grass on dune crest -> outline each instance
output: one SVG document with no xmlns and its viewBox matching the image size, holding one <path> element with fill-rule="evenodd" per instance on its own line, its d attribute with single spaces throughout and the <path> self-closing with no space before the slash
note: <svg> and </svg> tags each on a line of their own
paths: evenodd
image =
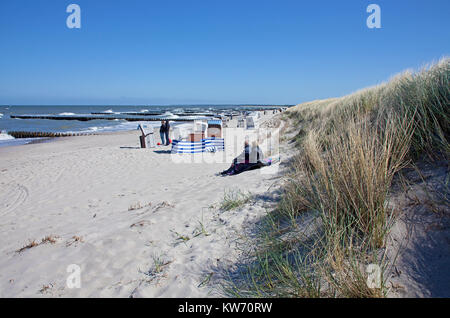
<svg viewBox="0 0 450 318">
<path fill-rule="evenodd" d="M 341 133 L 345 127 L 347 120 L 352 119 L 361 120 L 370 119 L 371 123 L 381 123 L 389 117 L 405 118 L 414 125 L 414 129 L 408 156 L 415 159 L 419 155 L 425 153 L 431 157 L 442 156 L 448 159 L 449 153 L 450 117 L 448 108 L 450 104 L 450 58 L 444 58 L 437 63 L 418 72 L 407 71 L 392 78 L 389 82 L 373 87 L 361 90 L 353 94 L 344 97 L 312 102 L 299 105 L 290 111 L 290 116 L 294 121 L 295 125 L 300 126 L 305 129 L 320 127 L 324 128 L 324 135 L 337 134 Z"/>
<path fill-rule="evenodd" d="M 290 110 L 287 116 L 297 132 L 295 139 L 299 151 L 286 178 L 284 193 L 276 210 L 268 214 L 260 225 L 259 236 L 253 244 L 256 248 L 249 257 L 243 273 L 237 277 L 232 275 L 224 287 L 226 294 L 241 297 L 253 296 L 260 297 L 384 297 L 388 290 L 384 273 L 392 260 L 387 260 L 385 242 L 391 226 L 395 220 L 396 213 L 388 206 L 388 198 L 394 176 L 411 162 L 423 158 L 448 160 L 450 153 L 449 141 L 450 135 L 450 58 L 444 58 L 437 63 L 418 72 L 408 71 L 394 77 L 389 82 L 340 98 L 315 101 L 299 105 Z M 369 288 L 367 281 L 370 264 L 380 267 L 381 279 L 377 288 Z"/>
</svg>

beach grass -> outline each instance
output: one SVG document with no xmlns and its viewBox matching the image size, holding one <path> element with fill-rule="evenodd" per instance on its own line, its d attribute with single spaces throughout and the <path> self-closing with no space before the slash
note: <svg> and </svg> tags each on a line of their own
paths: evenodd
<svg viewBox="0 0 450 318">
<path fill-rule="evenodd" d="M 269 212 L 259 226 L 257 238 L 252 241 L 254 247 L 247 257 L 246 264 L 239 275 L 230 277 L 222 286 L 225 294 L 237 297 L 385 297 L 388 291 L 385 274 L 392 261 L 386 258 L 386 239 L 398 213 L 387 204 L 394 177 L 406 167 L 420 160 L 448 159 L 450 154 L 450 58 L 444 58 L 438 62 L 417 72 L 408 71 L 394 77 L 388 82 L 339 98 L 315 101 L 299 105 L 290 110 L 284 118 L 292 124 L 295 144 L 299 151 L 291 163 L 290 172 L 286 177 L 284 192 L 275 211 Z M 379 268 L 378 282 L 375 287 L 369 284 L 369 268 Z"/>
<path fill-rule="evenodd" d="M 252 197 L 250 193 L 245 193 L 240 190 L 231 190 L 229 191 L 225 191 L 223 200 L 222 201 L 219 205 L 219 209 L 223 211 L 227 211 L 234 210 L 245 205 L 246 203 L 250 202 L 251 198 Z"/>
</svg>

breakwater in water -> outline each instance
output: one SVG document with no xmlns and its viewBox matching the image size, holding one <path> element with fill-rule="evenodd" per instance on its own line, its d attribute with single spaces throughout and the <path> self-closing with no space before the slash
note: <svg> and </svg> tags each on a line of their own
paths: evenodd
<svg viewBox="0 0 450 318">
<path fill-rule="evenodd" d="M 215 117 L 219 116 L 218 114 L 208 113 L 191 113 L 187 112 L 185 113 L 177 113 L 174 115 L 181 117 L 195 116 L 204 117 Z M 145 113 L 136 113 L 129 112 L 131 113 L 122 113 L 123 115 L 142 116 L 159 116 L 158 118 L 164 117 L 164 114 L 158 113 L 160 114 L 151 113 L 153 114 Z M 174 120 L 172 119 L 170 118 L 170 120 Z"/>
<path fill-rule="evenodd" d="M 88 115 L 27 115 L 10 115 L 10 119 L 36 119 L 59 120 L 74 120 L 79 121 L 102 120 L 113 120 L 138 121 L 160 121 L 164 120 L 177 121 L 193 121 L 197 119 L 202 119 L 201 117 L 193 118 L 188 118 L 184 117 L 180 118 L 174 118 L 169 116 L 165 117 L 153 117 L 147 116 L 137 117 L 115 116 L 110 116 Z"/>
<path fill-rule="evenodd" d="M 15 138 L 52 138 L 63 137 L 84 136 L 93 135 L 96 133 L 62 133 L 42 132 L 38 132 L 18 131 L 11 131 L 7 134 Z"/>
</svg>

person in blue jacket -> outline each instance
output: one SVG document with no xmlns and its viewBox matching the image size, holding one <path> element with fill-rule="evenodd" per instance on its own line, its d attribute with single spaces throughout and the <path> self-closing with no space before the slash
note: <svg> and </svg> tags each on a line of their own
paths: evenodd
<svg viewBox="0 0 450 318">
<path fill-rule="evenodd" d="M 169 145 L 170 143 L 169 135 L 170 129 L 170 124 L 168 120 L 167 119 L 165 129 L 165 133 L 166 145 Z"/>
<path fill-rule="evenodd" d="M 161 145 L 165 145 L 166 144 L 165 139 L 166 122 L 167 121 L 161 121 L 160 134 L 161 141 Z"/>
</svg>

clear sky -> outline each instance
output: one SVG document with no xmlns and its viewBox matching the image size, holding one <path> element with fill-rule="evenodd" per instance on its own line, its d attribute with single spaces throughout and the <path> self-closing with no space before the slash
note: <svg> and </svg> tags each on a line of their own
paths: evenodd
<svg viewBox="0 0 450 318">
<path fill-rule="evenodd" d="M 417 68 L 450 54 L 450 0 L 341 0 L 290 1 L 280 0 L 158 0 L 0 0 L 0 104 L 210 104 L 244 103 L 279 104 L 294 104 L 314 99 L 345 95 L 363 87 L 374 85 L 407 68 Z M 373 2 L 381 7 L 381 29 L 370 29 L 366 26 L 367 6 Z M 68 29 L 66 7 L 73 2 L 81 7 L 81 29 Z"/>
</svg>

